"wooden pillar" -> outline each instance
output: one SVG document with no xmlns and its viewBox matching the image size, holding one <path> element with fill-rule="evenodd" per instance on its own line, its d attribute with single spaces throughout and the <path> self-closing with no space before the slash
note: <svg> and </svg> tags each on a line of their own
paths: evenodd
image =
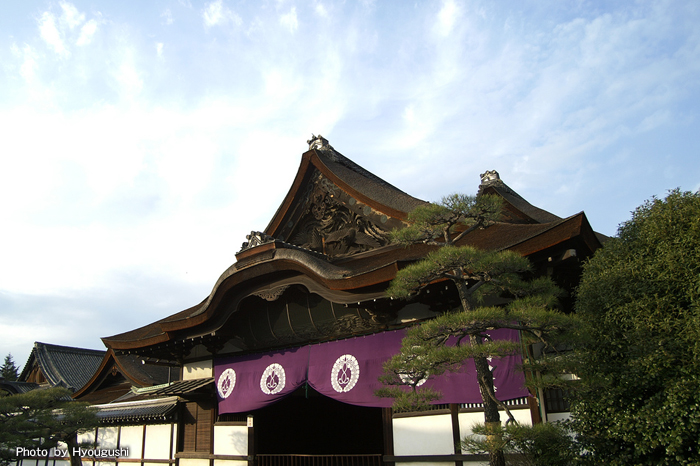
<svg viewBox="0 0 700 466">
<path fill-rule="evenodd" d="M 255 466 L 255 456 L 256 452 L 255 447 L 255 438 L 254 423 L 254 419 L 253 415 L 247 415 L 248 447 L 248 466 Z"/>
<path fill-rule="evenodd" d="M 454 453 L 457 455 L 461 455 L 461 436 L 459 422 L 459 404 L 451 403 L 449 405 L 451 417 L 452 428 L 452 432 L 454 448 Z M 463 466 L 463 462 L 464 461 L 460 460 L 455 461 L 455 466 Z"/>
<path fill-rule="evenodd" d="M 383 441 L 383 448 L 385 456 L 394 456 L 393 431 L 393 423 L 392 408 L 382 408 Z M 393 462 L 384 463 L 389 466 L 393 466 Z"/>
</svg>

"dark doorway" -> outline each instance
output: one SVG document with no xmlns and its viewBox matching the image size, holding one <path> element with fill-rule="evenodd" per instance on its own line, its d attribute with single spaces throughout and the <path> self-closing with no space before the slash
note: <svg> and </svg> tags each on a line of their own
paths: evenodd
<svg viewBox="0 0 700 466">
<path fill-rule="evenodd" d="M 272 405 L 254 412 L 256 454 L 354 455 L 359 454 L 383 454 L 382 408 L 359 407 L 339 402 L 321 395 L 309 387 L 302 387 L 289 396 Z"/>
</svg>

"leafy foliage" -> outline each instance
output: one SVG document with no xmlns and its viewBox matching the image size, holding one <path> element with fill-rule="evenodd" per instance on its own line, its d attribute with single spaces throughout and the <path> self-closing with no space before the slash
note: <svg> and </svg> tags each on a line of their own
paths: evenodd
<svg viewBox="0 0 700 466">
<path fill-rule="evenodd" d="M 557 423 L 546 423 L 529 426 L 512 424 L 504 426 L 487 426 L 481 423 L 473 427 L 473 434 L 464 438 L 462 442 L 462 447 L 464 451 L 475 454 L 486 453 L 500 449 L 508 456 L 508 464 L 515 466 L 567 466 L 579 463 L 583 456 L 580 445 L 565 424 Z"/>
<path fill-rule="evenodd" d="M 495 222 L 499 217 L 502 205 L 502 199 L 496 196 L 473 196 L 461 194 L 452 194 L 442 198 L 441 203 L 434 203 L 414 209 L 408 216 L 409 226 L 392 232 L 391 239 L 393 243 L 408 245 L 416 243 L 433 244 L 452 244 L 474 229 L 484 228 Z"/>
<path fill-rule="evenodd" d="M 582 348 L 578 354 L 577 371 L 583 382 L 573 404 L 576 428 L 590 443 L 590 449 L 601 463 L 616 465 L 629 464 L 649 465 L 696 464 L 700 462 L 700 307 L 700 194 L 674 190 L 663 200 L 654 198 L 646 202 L 633 213 L 632 219 L 620 226 L 617 238 L 613 238 L 585 265 L 582 280 L 577 292 L 577 311 L 590 335 L 590 343 Z"/>
<path fill-rule="evenodd" d="M 14 448 L 18 447 L 47 449 L 57 446 L 58 442 L 65 442 L 70 447 L 75 444 L 76 435 L 94 428 L 98 425 L 98 419 L 94 410 L 86 403 L 73 401 L 70 397 L 71 392 L 63 387 L 54 387 L 47 389 L 38 389 L 22 394 L 0 397 L 0 464 L 9 464 L 16 460 Z"/>
<path fill-rule="evenodd" d="M 433 281 L 439 279 L 447 279 L 460 282 L 478 284 L 471 294 L 478 302 L 485 296 L 495 292 L 509 290 L 516 293 L 520 292 L 520 288 L 529 286 L 521 279 L 519 274 L 529 270 L 529 262 L 518 254 L 508 251 L 497 252 L 480 250 L 469 246 L 460 247 L 443 247 L 431 252 L 422 260 L 408 266 L 400 271 L 386 292 L 391 296 L 399 298 L 407 298 L 419 291 Z"/>
<path fill-rule="evenodd" d="M 5 357 L 3 365 L 0 368 L 0 374 L 5 380 L 10 381 L 15 381 L 18 379 L 19 373 L 18 369 L 15 363 L 11 354 L 9 354 Z"/>
</svg>

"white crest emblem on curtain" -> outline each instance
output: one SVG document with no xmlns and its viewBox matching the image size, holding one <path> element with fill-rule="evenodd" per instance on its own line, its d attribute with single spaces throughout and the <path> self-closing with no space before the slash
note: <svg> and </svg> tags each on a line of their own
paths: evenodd
<svg viewBox="0 0 700 466">
<path fill-rule="evenodd" d="M 222 399 L 226 399 L 232 392 L 235 386 L 236 382 L 236 374 L 233 369 L 229 368 L 222 372 L 222 373 L 219 377 L 217 384 L 217 387 L 219 395 Z"/>
<path fill-rule="evenodd" d="M 274 363 L 268 366 L 263 373 L 261 378 L 260 385 L 261 390 L 266 394 L 269 395 L 277 394 L 284 389 L 286 381 L 286 377 L 284 369 L 280 364 Z"/>
<path fill-rule="evenodd" d="M 331 371 L 331 384 L 335 391 L 341 393 L 348 392 L 354 388 L 359 379 L 360 373 L 359 364 L 356 358 L 350 354 L 345 354 L 337 359 Z"/>
</svg>

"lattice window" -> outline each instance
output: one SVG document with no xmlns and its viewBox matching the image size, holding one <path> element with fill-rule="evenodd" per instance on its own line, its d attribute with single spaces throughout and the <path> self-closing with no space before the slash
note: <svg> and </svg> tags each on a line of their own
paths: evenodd
<svg viewBox="0 0 700 466">
<path fill-rule="evenodd" d="M 182 414 L 182 433 L 180 445 L 180 451 L 185 452 L 211 452 L 213 422 L 213 409 L 208 404 L 193 402 L 184 403 Z"/>
<path fill-rule="evenodd" d="M 570 411 L 570 405 L 567 399 L 567 395 L 566 391 L 559 388 L 553 388 L 549 389 L 545 389 L 544 394 L 545 408 L 548 413 L 566 412 Z"/>
</svg>

